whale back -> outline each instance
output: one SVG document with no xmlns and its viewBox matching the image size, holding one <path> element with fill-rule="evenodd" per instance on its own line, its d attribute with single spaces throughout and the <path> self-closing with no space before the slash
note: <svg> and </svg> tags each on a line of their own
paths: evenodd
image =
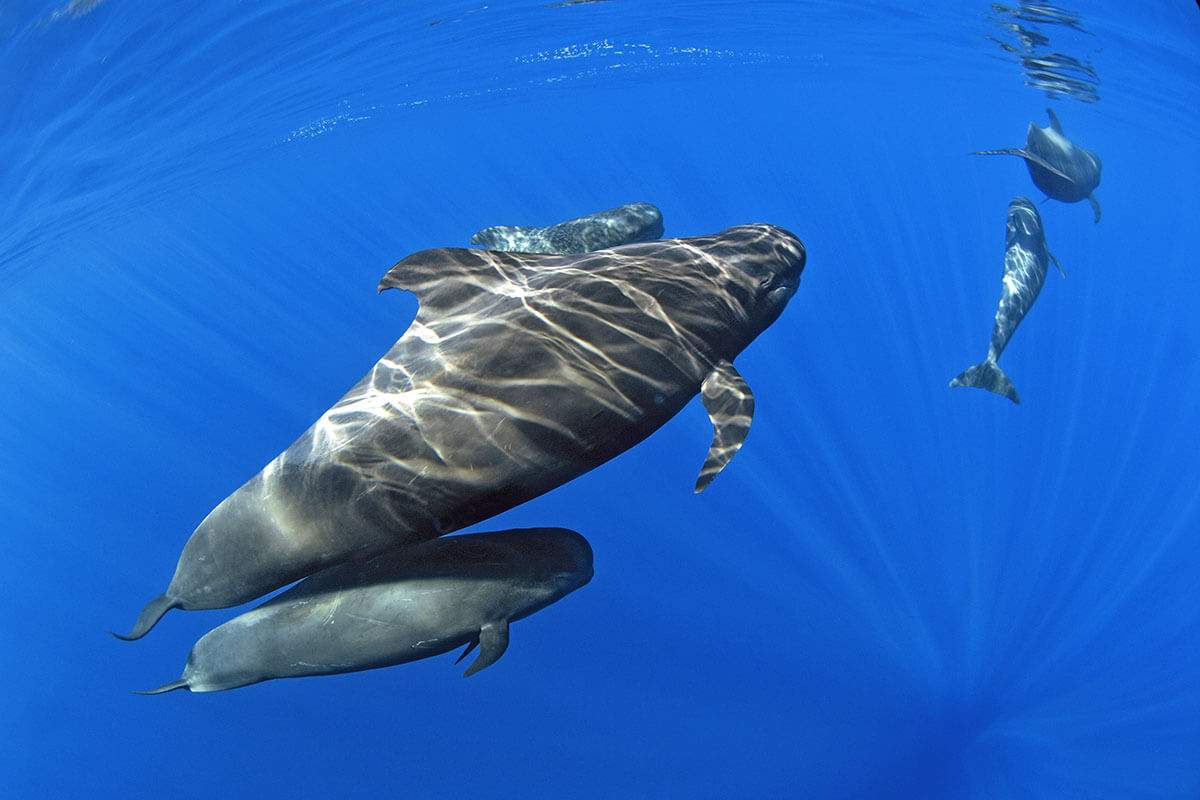
<svg viewBox="0 0 1200 800">
<path fill-rule="evenodd" d="M 549 254 L 579 254 L 657 239 L 663 235 L 662 213 L 650 203 L 639 202 L 627 204 L 546 227 L 494 226 L 477 231 L 471 238 L 471 242 L 489 249 L 513 252 Z"/>
<path fill-rule="evenodd" d="M 440 654 L 478 639 L 482 628 L 498 621 L 506 623 L 527 617 L 589 582 L 592 576 L 592 551 L 584 537 L 566 529 L 529 529 L 441 538 L 404 551 L 392 551 L 364 564 L 344 564 L 314 575 L 257 607 L 210 631 L 192 648 L 181 682 L 168 685 L 198 691 L 224 690 L 276 678 L 335 674 L 395 665 Z"/>
<path fill-rule="evenodd" d="M 1027 132 L 1026 149 L 1063 174 L 1056 174 L 1033 160 L 1025 159 L 1034 184 L 1050 197 L 1066 202 L 1075 202 L 1087 198 L 1100 183 L 1100 160 L 1095 154 L 1075 144 L 1061 132 L 1061 127 L 1053 125 L 1043 128 L 1031 122 Z"/>
<path fill-rule="evenodd" d="M 508 510 L 594 468 L 649 436 L 694 397 L 719 360 L 731 360 L 776 316 L 797 284 L 805 255 L 799 241 L 783 230 L 758 224 L 710 236 L 636 244 L 580 255 L 508 253 L 461 248 L 426 250 L 402 260 L 385 274 L 378 287 L 414 291 L 420 308 L 406 332 L 355 386 L 288 448 L 214 510 L 190 538 L 166 597 L 183 608 L 212 608 L 244 602 L 325 567 L 441 536 Z"/>
</svg>

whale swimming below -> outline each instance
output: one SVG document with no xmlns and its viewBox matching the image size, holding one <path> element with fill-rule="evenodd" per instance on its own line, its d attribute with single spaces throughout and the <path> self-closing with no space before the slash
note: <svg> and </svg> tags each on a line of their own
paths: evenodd
<svg viewBox="0 0 1200 800">
<path fill-rule="evenodd" d="M 776 226 L 754 223 L 712 235 L 637 244 L 580 255 L 518 254 L 459 248 L 421 251 L 399 262 L 383 277 L 379 289 L 402 288 L 416 293 L 420 310 L 402 337 L 353 388 L 280 455 L 213 509 L 188 539 L 166 592 L 146 605 L 126 639 L 141 638 L 170 608 L 207 609 L 235 606 L 344 561 L 358 561 L 450 533 L 510 509 L 589 471 L 648 437 L 700 392 L 715 433 L 695 489 L 700 492 L 731 459 L 748 431 L 754 397 L 731 361 L 779 316 L 797 288 L 805 262 L 805 248 L 793 234 Z"/>
<path fill-rule="evenodd" d="M 663 235 L 663 220 L 660 210 L 649 203 L 632 203 L 546 227 L 494 226 L 480 230 L 471 237 L 471 242 L 492 250 L 552 254 L 585 253 L 632 243 L 655 240 Z"/>
<path fill-rule="evenodd" d="M 459 662 L 478 645 L 480 653 L 464 674 L 468 677 L 498 661 L 508 647 L 510 623 L 535 613 L 587 583 L 593 575 L 592 550 L 582 535 L 565 529 L 530 529 L 439 538 L 404 550 L 391 551 L 365 563 L 345 563 L 308 578 L 265 603 L 211 630 L 194 645 L 180 679 L 141 694 L 158 694 L 177 689 L 206 692 L 236 688 L 271 679 L 337 674 L 390 666 L 438 655 L 466 645 Z"/>
<path fill-rule="evenodd" d="M 1064 273 L 1060 264 L 1047 249 L 1041 217 L 1033 203 L 1025 197 L 1016 197 L 1009 204 L 1006 228 L 1006 243 L 1001 297 L 996 313 L 990 345 L 985 360 L 969 368 L 950 381 L 950 387 L 969 386 L 985 389 L 1008 398 L 1014 403 L 1020 403 L 1017 391 L 997 362 L 1009 341 L 1037 298 L 1045 281 L 1050 260 Z"/>
<path fill-rule="evenodd" d="M 1095 223 L 1100 221 L 1102 208 L 1093 194 L 1100 182 L 1102 164 L 1098 156 L 1067 139 L 1053 109 L 1046 108 L 1050 125 L 1044 129 L 1031 122 L 1028 126 L 1026 148 L 1009 148 L 974 152 L 983 155 L 1015 155 L 1024 159 L 1034 184 L 1048 196 L 1063 202 L 1072 203 L 1087 199 L 1092 206 Z"/>
</svg>

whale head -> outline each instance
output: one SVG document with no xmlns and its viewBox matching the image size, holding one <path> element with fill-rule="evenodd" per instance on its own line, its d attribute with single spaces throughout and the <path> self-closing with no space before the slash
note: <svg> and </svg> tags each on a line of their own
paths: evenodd
<svg viewBox="0 0 1200 800">
<path fill-rule="evenodd" d="M 1010 241 L 1019 235 L 1030 237 L 1041 237 L 1043 233 L 1042 221 L 1039 213 L 1032 201 L 1025 197 L 1019 196 L 1010 201 L 1007 221 L 1008 237 Z"/>
<path fill-rule="evenodd" d="M 463 534 L 434 539 L 392 556 L 391 560 L 406 561 L 408 574 L 436 577 L 495 579 L 520 585 L 545 598 L 547 604 L 589 582 L 593 575 L 591 546 L 582 535 L 564 528 L 511 529 L 497 533 Z M 372 562 L 387 570 L 389 557 L 385 556 Z"/>
<path fill-rule="evenodd" d="M 589 543 L 583 536 L 571 530 L 559 528 L 508 531 L 503 539 L 519 554 L 519 562 L 526 567 L 526 580 L 541 587 L 555 599 L 563 596 L 588 583 L 593 576 L 593 553 Z"/>
<path fill-rule="evenodd" d="M 713 244 L 703 250 L 720 260 L 727 272 L 725 284 L 731 301 L 737 305 L 746 324 L 746 329 L 732 357 L 774 322 L 778 318 L 797 289 L 806 263 L 806 250 L 800 240 L 792 233 L 778 226 L 763 223 L 733 227 L 717 235 Z"/>
<path fill-rule="evenodd" d="M 663 218 L 659 209 L 650 203 L 640 202 L 621 206 L 609 212 L 622 229 L 620 233 L 626 242 L 638 242 L 649 241 L 661 238 L 664 231 Z"/>
</svg>

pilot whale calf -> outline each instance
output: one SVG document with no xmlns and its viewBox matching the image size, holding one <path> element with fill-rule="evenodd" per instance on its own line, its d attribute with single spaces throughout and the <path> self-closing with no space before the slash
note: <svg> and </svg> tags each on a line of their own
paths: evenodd
<svg viewBox="0 0 1200 800">
<path fill-rule="evenodd" d="M 648 241 L 660 238 L 663 233 L 663 222 L 660 210 L 649 203 L 632 203 L 546 227 L 496 226 L 483 229 L 474 234 L 470 241 L 491 250 L 553 254 L 585 253 L 632 243 Z"/>
<path fill-rule="evenodd" d="M 635 244 L 582 255 L 518 254 L 459 248 L 422 251 L 401 261 L 384 276 L 379 287 L 411 290 L 419 299 L 418 314 L 405 333 L 365 377 L 286 450 L 210 512 L 188 540 L 166 593 L 149 602 L 126 638 L 142 637 L 170 608 L 205 609 L 237 605 L 346 560 L 361 560 L 461 529 L 528 501 L 615 457 L 656 431 L 700 392 L 713 425 L 712 445 L 695 488 L 699 492 L 732 458 L 748 432 L 754 397 L 731 361 L 779 316 L 797 288 L 805 262 L 805 248 L 793 234 L 776 226 L 755 223 L 712 235 Z"/>
<path fill-rule="evenodd" d="M 1099 184 L 1102 166 L 1100 158 L 1094 153 L 1075 144 L 1064 135 L 1060 122 L 1052 109 L 1046 108 L 1050 125 L 1044 129 L 1031 122 L 1028 126 L 1026 147 L 978 151 L 974 154 L 1016 155 L 1024 159 L 1034 184 L 1048 196 L 1063 202 L 1072 203 L 1087 199 L 1093 208 L 1095 222 L 1100 222 L 1101 208 L 1093 193 Z"/>
<path fill-rule="evenodd" d="M 1006 228 L 1006 244 L 1001 298 L 996 313 L 989 351 L 985 360 L 961 373 L 950 382 L 950 387 L 969 386 L 985 389 L 1006 397 L 1015 403 L 1019 403 L 1019 396 L 1011 381 L 998 365 L 998 358 L 1039 295 L 1046 278 L 1049 262 L 1053 261 L 1062 273 L 1062 268 L 1047 248 L 1040 214 L 1031 201 L 1023 197 L 1016 197 L 1009 204 Z"/>
<path fill-rule="evenodd" d="M 510 623 L 531 615 L 587 583 L 593 575 L 591 547 L 580 534 L 564 529 L 530 529 L 439 538 L 405 550 L 389 552 L 363 564 L 344 564 L 314 575 L 260 606 L 210 631 L 193 646 L 181 678 L 144 694 L 155 694 L 182 688 L 198 693 L 231 689 L 271 679 L 336 674 L 390 666 L 438 655 L 466 645 L 460 661 L 478 644 L 480 653 L 464 674 L 469 677 L 497 661 L 507 649 Z"/>
</svg>

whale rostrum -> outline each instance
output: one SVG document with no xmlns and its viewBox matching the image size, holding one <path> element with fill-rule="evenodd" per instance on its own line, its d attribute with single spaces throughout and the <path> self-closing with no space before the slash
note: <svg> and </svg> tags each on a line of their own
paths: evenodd
<svg viewBox="0 0 1200 800">
<path fill-rule="evenodd" d="M 660 210 L 649 203 L 639 202 L 624 205 L 546 227 L 516 226 L 494 226 L 480 230 L 471 237 L 471 242 L 492 250 L 554 254 L 585 253 L 632 243 L 657 239 L 663 235 L 663 219 Z"/>
<path fill-rule="evenodd" d="M 738 226 L 714 235 L 633 244 L 582 255 L 527 254 L 456 248 L 421 251 L 396 264 L 381 280 L 379 289 L 397 288 L 415 292 L 420 309 L 406 332 L 354 387 L 281 454 L 213 509 L 188 540 L 166 593 L 149 603 L 126 638 L 140 638 L 171 608 L 208 609 L 238 605 L 341 562 L 364 560 L 461 529 L 532 499 L 596 467 L 648 437 L 704 388 L 704 403 L 715 425 L 712 448 L 696 488 L 701 490 L 728 462 L 748 429 L 753 395 L 731 364 L 737 355 L 778 317 L 795 291 L 805 262 L 805 248 L 794 235 L 770 224 Z"/>
<path fill-rule="evenodd" d="M 1065 271 L 1047 248 L 1041 217 L 1033 203 L 1025 197 L 1017 197 L 1010 202 L 1006 225 L 1006 242 L 1001 296 L 995 317 L 990 346 L 985 360 L 969 368 L 950 381 L 950 387 L 969 386 L 985 389 L 1008 398 L 1014 403 L 1020 403 L 1018 392 L 997 362 L 1017 328 L 1036 300 L 1045 282 L 1049 264 L 1052 260 L 1065 277 Z"/>
<path fill-rule="evenodd" d="M 549 605 L 590 581 L 593 571 L 591 547 L 580 534 L 564 529 L 530 529 L 439 538 L 404 550 L 391 551 L 365 563 L 344 563 L 308 578 L 265 603 L 213 629 L 194 645 L 180 679 L 140 694 L 158 694 L 177 689 L 204 692 L 226 690 L 273 679 L 336 674 L 390 666 L 435 656 L 465 646 L 459 662 L 478 645 L 479 654 L 463 675 L 470 676 L 498 661 L 508 647 L 509 625 Z"/>
<path fill-rule="evenodd" d="M 992 155 L 1014 155 L 1024 159 L 1034 184 L 1048 196 L 1063 202 L 1072 203 L 1087 199 L 1092 207 L 1096 224 L 1101 220 L 1101 207 L 1093 193 L 1100 183 L 1102 163 L 1096 154 L 1077 145 L 1066 137 L 1054 110 L 1046 108 L 1050 123 L 1045 129 L 1031 122 L 1028 126 L 1026 148 L 1011 148 L 977 151 L 973 154 Z"/>
</svg>

